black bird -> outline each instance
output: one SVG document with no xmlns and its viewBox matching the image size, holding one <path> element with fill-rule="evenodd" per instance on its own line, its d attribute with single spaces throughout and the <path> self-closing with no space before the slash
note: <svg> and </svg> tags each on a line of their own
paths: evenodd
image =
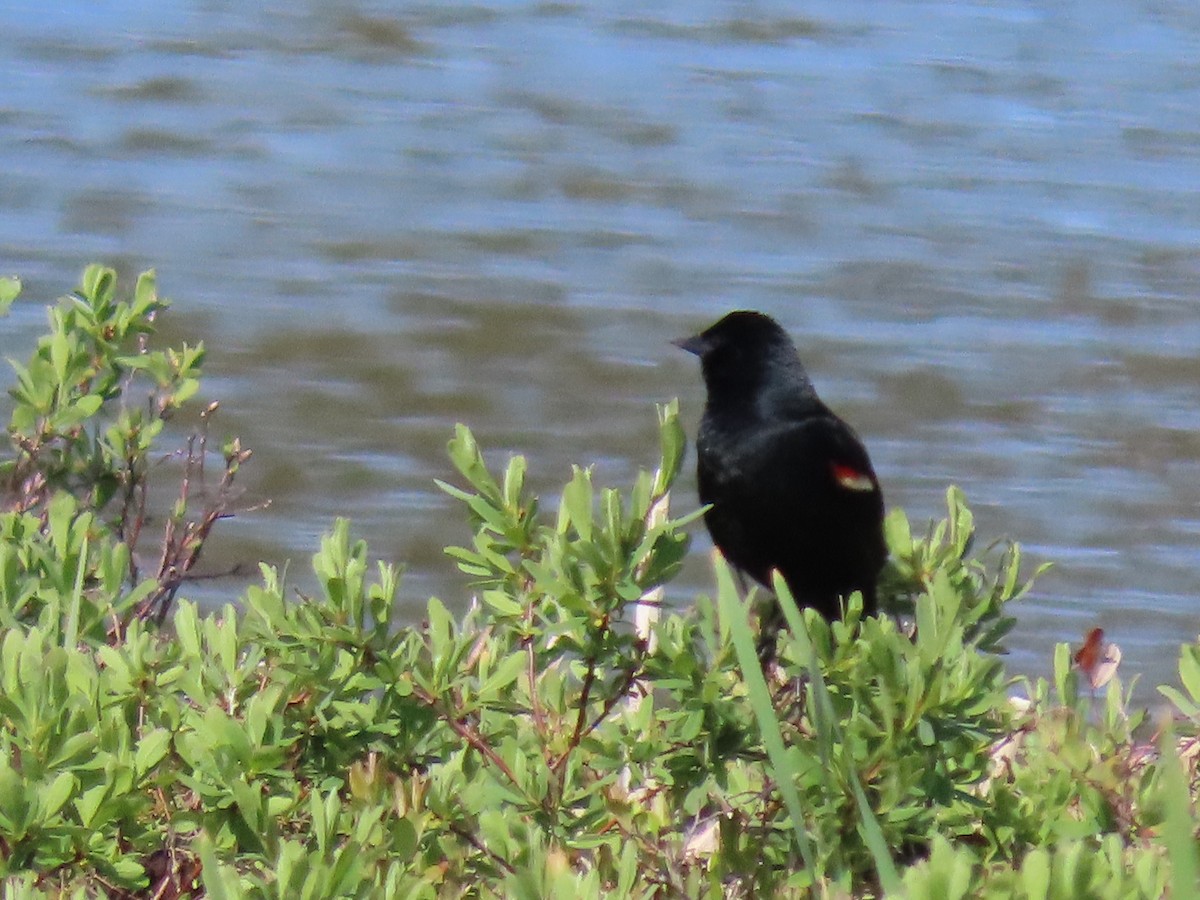
<svg viewBox="0 0 1200 900">
<path fill-rule="evenodd" d="M 887 554 L 883 533 L 883 497 L 866 449 L 852 428 L 820 401 L 790 337 L 774 319 L 754 311 L 733 311 L 698 335 L 675 342 L 679 347 L 699 356 L 708 397 L 696 438 L 700 502 L 711 505 L 705 520 L 714 542 L 732 565 L 769 587 L 772 569 L 778 569 L 799 605 L 813 607 L 828 620 L 840 616 L 842 597 L 860 590 L 866 615 L 876 613 L 876 581 Z M 758 653 L 765 663 L 773 659 L 780 616 L 777 605 L 762 623 Z"/>
</svg>

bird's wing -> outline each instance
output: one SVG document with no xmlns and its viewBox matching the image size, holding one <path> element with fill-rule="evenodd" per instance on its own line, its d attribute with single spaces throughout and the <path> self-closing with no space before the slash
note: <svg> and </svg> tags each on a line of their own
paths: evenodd
<svg viewBox="0 0 1200 900">
<path fill-rule="evenodd" d="M 828 617 L 837 615 L 836 595 L 860 588 L 869 609 L 873 609 L 873 579 L 886 554 L 882 535 L 883 499 L 868 453 L 852 429 L 830 412 L 715 435 L 708 433 L 700 449 L 699 475 L 702 501 L 713 504 L 705 518 L 714 541 L 732 563 L 766 585 L 772 569 L 779 569 L 802 604 L 815 607 Z"/>
<path fill-rule="evenodd" d="M 746 471 L 760 473 L 756 480 L 769 491 L 782 493 L 781 502 L 794 502 L 800 499 L 796 494 L 811 496 L 867 495 L 880 493 L 878 480 L 864 445 L 848 424 L 830 413 L 782 423 L 758 431 L 741 447 Z"/>
<path fill-rule="evenodd" d="M 767 424 L 722 435 L 709 435 L 701 445 L 699 473 L 701 501 L 715 504 L 707 519 L 715 540 L 727 550 L 740 548 L 743 559 L 755 554 L 771 559 L 799 542 L 807 542 L 814 536 L 848 531 L 856 533 L 861 523 L 882 519 L 883 501 L 878 481 L 864 446 L 850 427 L 831 413 Z"/>
</svg>

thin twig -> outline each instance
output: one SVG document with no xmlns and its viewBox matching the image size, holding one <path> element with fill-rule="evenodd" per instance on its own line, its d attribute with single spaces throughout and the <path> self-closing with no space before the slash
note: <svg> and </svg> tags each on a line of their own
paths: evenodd
<svg viewBox="0 0 1200 900">
<path fill-rule="evenodd" d="M 527 678 L 529 686 L 532 716 L 539 737 L 544 738 L 547 732 L 545 719 L 538 695 L 537 688 L 536 657 L 532 640 L 525 640 L 527 660 Z M 543 739 L 543 754 L 546 748 Z"/>
<path fill-rule="evenodd" d="M 517 871 L 515 867 L 481 842 L 475 835 L 456 823 L 447 822 L 448 829 L 467 842 L 478 851 L 488 856 L 498 865 L 511 875 L 516 875 Z"/>
<path fill-rule="evenodd" d="M 579 740 L 584 739 L 603 723 L 621 699 L 625 697 L 630 688 L 634 685 L 641 670 L 640 660 L 636 665 L 630 667 L 626 672 L 626 677 L 618 690 L 614 691 L 612 695 L 606 699 L 602 710 L 584 730 L 579 736 Z"/>
<path fill-rule="evenodd" d="M 507 763 L 485 742 L 481 736 L 460 719 L 456 718 L 434 697 L 422 688 L 414 686 L 413 691 L 416 696 L 442 718 L 456 733 L 481 754 L 494 766 L 517 788 L 521 790 L 521 784 Z"/>
<path fill-rule="evenodd" d="M 579 744 L 587 719 L 587 709 L 590 698 L 591 689 L 596 677 L 596 658 L 593 654 L 586 661 L 588 667 L 582 684 L 577 717 L 572 736 L 567 746 L 551 768 L 556 772 L 562 768 L 570 754 Z"/>
<path fill-rule="evenodd" d="M 548 732 L 547 724 L 538 693 L 537 686 L 536 657 L 533 640 L 527 637 L 524 640 L 527 657 L 527 677 L 530 695 L 532 717 L 541 747 L 543 758 L 548 766 L 552 762 L 546 739 Z M 526 606 L 525 617 L 527 628 L 532 624 L 533 610 L 533 603 Z"/>
</svg>

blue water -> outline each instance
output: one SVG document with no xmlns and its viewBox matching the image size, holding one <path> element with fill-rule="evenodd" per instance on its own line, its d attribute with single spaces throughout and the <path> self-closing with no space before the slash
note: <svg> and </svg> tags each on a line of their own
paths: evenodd
<svg viewBox="0 0 1200 900">
<path fill-rule="evenodd" d="M 1103 625 L 1145 687 L 1172 675 L 1176 645 L 1198 634 L 1200 304 L 1200 13 L 1191 3 L 833 2 L 795 5 L 763 2 L 555 3 L 261 5 L 169 2 L 3 6 L 0 14 L 0 268 L 23 276 L 26 296 L 0 331 L 0 353 L 23 357 L 44 319 L 40 306 L 71 287 L 85 262 L 107 260 L 127 274 L 152 265 L 178 308 L 165 326 L 171 340 L 204 338 L 211 348 L 206 396 L 223 401 L 218 424 L 255 447 L 244 504 L 273 503 L 227 523 L 212 546 L 211 565 L 253 556 L 303 563 L 334 515 L 349 515 L 380 557 L 408 561 L 413 616 L 431 591 L 462 606 L 468 593 L 439 548 L 464 536 L 460 515 L 431 485 L 451 473 L 442 451 L 455 421 L 469 422 L 487 447 L 528 454 L 536 486 L 551 495 L 575 462 L 595 462 L 601 477 L 620 482 L 654 459 L 654 403 L 678 395 L 693 428 L 703 399 L 695 364 L 667 344 L 735 306 L 772 312 L 794 333 L 820 390 L 866 437 L 889 498 L 919 520 L 938 514 L 946 484 L 963 484 L 978 513 L 981 542 L 1006 534 L 1024 542 L 1030 557 L 1059 563 L 1024 605 L 1011 663 L 1018 672 L 1047 673 L 1052 645 Z M 702 538 L 673 595 L 680 603 L 709 586 Z M 695 503 L 690 475 L 675 498 L 680 510 Z M 215 601 L 237 585 L 197 588 Z"/>
</svg>

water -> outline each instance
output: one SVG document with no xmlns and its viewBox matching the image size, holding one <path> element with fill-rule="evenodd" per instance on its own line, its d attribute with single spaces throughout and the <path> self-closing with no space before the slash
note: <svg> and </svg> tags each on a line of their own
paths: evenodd
<svg viewBox="0 0 1200 900">
<path fill-rule="evenodd" d="M 246 504 L 270 497 L 272 506 L 223 524 L 207 563 L 291 559 L 294 582 L 333 516 L 348 515 L 379 557 L 409 563 L 404 592 L 414 619 L 431 592 L 461 607 L 467 590 L 440 548 L 465 537 L 463 516 L 431 483 L 452 473 L 443 452 L 455 421 L 467 422 L 500 462 L 511 451 L 529 455 L 534 485 L 551 495 L 575 462 L 594 463 L 601 481 L 623 483 L 654 460 L 654 403 L 679 395 L 691 431 L 703 400 L 696 363 L 668 344 L 738 306 L 767 310 L 794 333 L 822 395 L 866 437 L 889 498 L 920 521 L 939 514 L 946 485 L 962 484 L 977 513 L 981 540 L 1012 535 L 1033 559 L 1058 563 L 1023 605 L 1010 663 L 1017 672 L 1048 673 L 1051 646 L 1101 624 L 1124 649 L 1124 673 L 1143 673 L 1142 692 L 1173 674 L 1176 645 L 1198 634 L 1200 283 L 1200 14 L 1187 2 L 816 2 L 803 7 L 767 2 L 570 3 L 388 4 L 315 3 L 280 6 L 173 0 L 158 4 L 6 4 L 0 16 L 0 266 L 26 280 L 25 300 L 6 321 L 0 351 L 22 358 L 45 320 L 39 305 L 70 289 L 85 262 L 103 260 L 130 274 L 152 265 L 175 303 L 166 337 L 209 342 L 207 396 L 223 401 L 217 427 L 254 447 Z M 671 596 L 680 602 L 709 587 L 703 537 Z M 677 509 L 695 504 L 691 473 L 678 490 Z"/>
</svg>

